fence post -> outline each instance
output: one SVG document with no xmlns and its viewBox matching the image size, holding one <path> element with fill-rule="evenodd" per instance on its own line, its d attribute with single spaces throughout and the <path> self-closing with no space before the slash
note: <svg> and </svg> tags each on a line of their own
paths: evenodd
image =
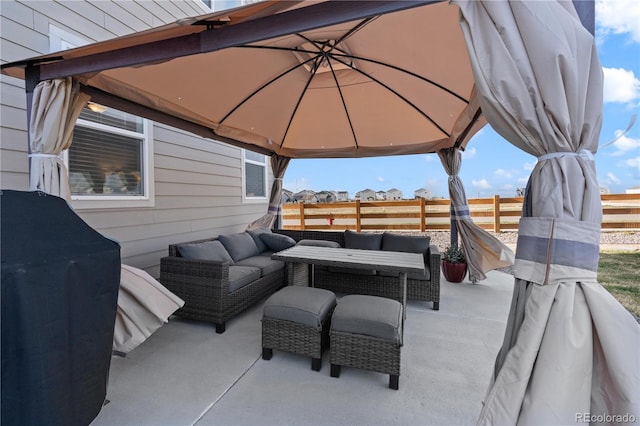
<svg viewBox="0 0 640 426">
<path fill-rule="evenodd" d="M 299 205 L 300 225 L 300 229 L 303 230 L 305 230 L 305 213 L 304 202 L 300 200 Z"/>
<path fill-rule="evenodd" d="M 425 232 L 426 230 L 426 206 L 425 199 L 421 197 L 419 198 L 420 212 L 420 232 Z"/>
<path fill-rule="evenodd" d="M 501 222 L 500 201 L 500 196 L 496 194 L 493 197 L 494 222 L 494 232 L 498 233 L 501 232 Z"/>
<path fill-rule="evenodd" d="M 361 230 L 361 226 L 360 207 L 360 201 L 358 198 L 356 201 L 355 199 L 356 221 L 356 232 L 360 232 Z"/>
</svg>

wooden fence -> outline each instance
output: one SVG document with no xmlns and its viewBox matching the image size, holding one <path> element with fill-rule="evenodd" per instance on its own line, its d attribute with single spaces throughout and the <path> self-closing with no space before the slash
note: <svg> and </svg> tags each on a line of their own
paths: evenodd
<svg viewBox="0 0 640 426">
<path fill-rule="evenodd" d="M 365 230 L 400 230 L 411 231 L 450 230 L 449 199 L 417 199 L 397 201 L 363 201 L 324 203 L 303 203 L 283 205 L 283 228 L 290 229 L 336 230 L 350 229 L 358 231 Z M 497 195 L 490 198 L 468 199 L 472 219 L 482 228 L 496 232 L 517 230 L 522 208 L 523 197 L 501 197 Z M 607 194 L 601 196 L 603 212 L 602 231 L 640 230 L 640 194 Z"/>
</svg>

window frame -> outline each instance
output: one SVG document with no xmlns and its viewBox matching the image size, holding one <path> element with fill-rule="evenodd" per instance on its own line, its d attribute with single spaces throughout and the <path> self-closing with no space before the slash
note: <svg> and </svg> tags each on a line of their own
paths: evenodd
<svg viewBox="0 0 640 426">
<path fill-rule="evenodd" d="M 71 195 L 72 204 L 74 208 L 83 209 L 109 208 L 151 207 L 155 206 L 154 164 L 153 139 L 153 124 L 146 119 L 142 118 L 143 133 L 136 132 L 86 120 L 78 119 L 75 125 L 89 128 L 118 135 L 140 139 L 142 143 L 141 161 L 143 162 L 143 195 Z M 68 150 L 64 150 L 64 159 L 65 165 L 69 172 Z"/>
<path fill-rule="evenodd" d="M 268 160 L 269 156 L 257 153 L 255 154 L 263 155 L 264 162 L 261 162 L 247 158 L 247 149 L 241 149 L 242 153 L 241 158 L 242 168 L 241 172 L 242 176 L 242 199 L 244 204 L 253 203 L 262 203 L 270 201 L 268 192 L 269 188 L 269 177 L 268 166 L 270 163 Z M 264 177 L 264 196 L 247 196 L 247 190 L 246 167 L 246 163 L 262 166 L 264 171 L 263 175 Z"/>
</svg>

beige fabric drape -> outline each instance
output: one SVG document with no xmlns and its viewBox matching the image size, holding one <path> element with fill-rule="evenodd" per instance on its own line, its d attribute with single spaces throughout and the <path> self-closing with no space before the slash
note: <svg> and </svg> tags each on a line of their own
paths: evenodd
<svg viewBox="0 0 640 426">
<path fill-rule="evenodd" d="M 271 189 L 269 205 L 267 213 L 258 219 L 248 225 L 247 229 L 260 228 L 280 228 L 282 224 L 282 200 L 283 178 L 291 158 L 280 156 L 275 154 L 271 156 L 270 161 L 274 177 L 274 181 Z"/>
<path fill-rule="evenodd" d="M 572 424 L 590 422 L 585 416 L 594 416 L 595 423 L 615 423 L 626 417 L 640 418 L 640 328 L 635 320 L 597 281 L 601 209 L 594 157 L 601 127 L 603 78 L 593 36 L 582 26 L 571 2 L 541 1 L 453 1 L 461 7 L 461 27 L 465 35 L 483 111 L 492 127 L 512 144 L 539 158 L 527 185 L 514 268 L 515 288 L 502 350 L 497 358 L 494 381 L 488 391 L 478 424 Z"/>
<path fill-rule="evenodd" d="M 159 328 L 167 322 L 169 317 L 178 309 L 184 305 L 184 301 L 163 286 L 146 272 L 137 268 L 122 263 L 121 268 L 121 279 L 118 297 L 115 327 L 114 331 L 113 350 L 126 354 L 142 343 Z"/>
<path fill-rule="evenodd" d="M 89 96 L 79 92 L 78 88 L 73 86 L 72 79 L 70 78 L 43 81 L 39 83 L 34 90 L 29 130 L 30 144 L 30 189 L 42 191 L 70 200 L 70 192 L 67 169 L 59 155 L 71 145 L 74 125 L 82 109 L 89 100 Z"/>
<path fill-rule="evenodd" d="M 455 148 L 449 148 L 437 151 L 445 170 L 449 176 L 448 182 L 451 206 L 451 218 L 455 221 L 460 237 L 462 247 L 468 264 L 470 280 L 475 283 L 479 280 L 484 280 L 488 271 L 513 265 L 515 256 L 513 252 L 499 240 L 477 225 L 472 221 L 464 187 L 459 175 L 462 155 L 460 150 Z"/>
</svg>

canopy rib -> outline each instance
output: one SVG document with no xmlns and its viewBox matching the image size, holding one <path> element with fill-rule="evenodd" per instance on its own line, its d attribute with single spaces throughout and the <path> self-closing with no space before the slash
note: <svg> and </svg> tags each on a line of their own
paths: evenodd
<svg viewBox="0 0 640 426">
<path fill-rule="evenodd" d="M 329 59 L 327 59 L 329 66 L 331 70 L 331 73 L 336 84 L 337 89 L 344 109 L 347 120 L 353 136 L 354 144 L 356 151 L 359 146 L 358 141 L 352 121 L 349 112 L 348 108 L 339 83 L 334 69 Z M 331 54 L 327 53 L 328 57 Z"/>
<path fill-rule="evenodd" d="M 304 89 L 302 90 L 290 117 L 284 133 L 282 137 L 282 141 L 280 143 L 280 149 L 284 148 L 284 143 L 286 139 L 289 130 L 297 111 L 302 100 L 311 82 L 315 75 L 319 62 L 322 59 L 318 57 L 315 57 L 315 65 L 313 69 L 313 73 L 310 74 L 309 78 L 306 83 Z"/>
</svg>

